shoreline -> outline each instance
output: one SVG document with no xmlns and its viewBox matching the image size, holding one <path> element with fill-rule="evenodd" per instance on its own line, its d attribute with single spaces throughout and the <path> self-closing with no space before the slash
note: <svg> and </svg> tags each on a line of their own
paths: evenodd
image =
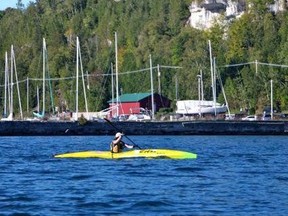
<svg viewBox="0 0 288 216">
<path fill-rule="evenodd" d="M 288 135 L 288 121 L 247 121 L 203 120 L 197 120 L 193 121 L 150 121 L 134 122 L 130 121 L 116 122 L 112 122 L 116 127 L 127 135 Z M 94 135 L 113 135 L 118 131 L 106 122 L 88 121 L 82 125 L 77 121 L 0 121 L 0 136 L 47 136 Z"/>
</svg>

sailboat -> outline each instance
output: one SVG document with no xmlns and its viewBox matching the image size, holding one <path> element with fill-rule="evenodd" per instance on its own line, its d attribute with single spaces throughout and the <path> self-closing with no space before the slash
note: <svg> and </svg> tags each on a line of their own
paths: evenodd
<svg viewBox="0 0 288 216">
<path fill-rule="evenodd" d="M 13 114 L 10 112 L 9 116 L 7 116 L 7 94 L 8 92 L 9 106 L 10 104 L 9 108 L 11 108 L 10 101 L 11 100 L 10 95 L 10 89 L 8 85 L 9 83 L 9 76 L 8 59 L 8 55 L 6 51 L 5 56 L 5 79 L 4 84 L 5 88 L 4 93 L 4 109 L 3 118 L 1 118 L 1 121 L 12 121 L 13 119 Z"/>
<path fill-rule="evenodd" d="M 75 94 L 76 102 L 75 113 L 73 113 L 73 118 L 76 122 L 77 121 L 79 117 L 78 115 L 79 115 L 78 111 L 79 111 L 79 74 L 79 64 L 80 62 L 80 66 L 82 81 L 83 89 L 85 104 L 85 111 L 86 109 L 85 117 L 90 118 L 89 115 L 87 98 L 86 94 L 86 90 L 84 78 L 83 66 L 82 62 L 80 45 L 79 38 L 78 36 L 76 39 L 76 96 Z M 85 116 L 82 114 L 81 114 L 81 115 Z"/>
<path fill-rule="evenodd" d="M 220 103 L 216 103 L 215 105 L 214 101 L 210 101 L 202 100 L 204 101 L 194 100 L 182 100 L 176 102 L 177 108 L 176 113 L 179 114 L 187 115 L 204 114 L 214 114 L 216 111 L 216 114 L 220 113 L 224 113 L 227 111 L 227 107 L 223 104 L 222 106 Z"/>
<path fill-rule="evenodd" d="M 8 55 L 6 51 L 5 56 L 5 85 L 4 112 L 4 118 L 1 119 L 1 121 L 12 121 L 13 119 L 13 95 L 14 97 L 13 91 L 14 89 L 13 76 L 15 76 L 16 88 L 17 86 L 18 99 L 20 115 L 20 118 L 23 119 L 23 115 L 21 101 L 20 91 L 19 87 L 18 76 L 16 67 L 16 63 L 14 49 L 12 44 L 11 46 L 11 60 L 10 81 L 9 79 L 8 59 Z M 8 117 L 6 117 L 7 115 L 7 92 L 8 90 L 8 95 L 9 113 Z"/>
<path fill-rule="evenodd" d="M 45 116 L 45 106 L 46 94 L 45 96 L 46 90 L 46 71 L 48 71 L 48 66 L 46 63 L 47 58 L 47 54 L 46 41 L 44 37 L 43 40 L 43 76 L 42 81 L 43 79 L 42 89 L 43 105 L 41 113 L 39 110 L 39 91 L 37 86 L 37 111 L 33 111 L 33 115 L 38 118 L 43 119 Z M 49 81 L 50 93 L 50 98 L 53 111 L 54 114 L 54 108 L 53 99 L 52 88 L 50 83 Z M 49 75 L 50 74 L 47 74 L 47 78 L 50 78 Z"/>
<path fill-rule="evenodd" d="M 221 105 L 221 104 L 216 102 L 216 75 L 215 62 L 215 58 L 213 63 L 212 58 L 211 44 L 209 40 L 210 61 L 211 69 L 211 83 L 213 98 L 213 100 L 211 101 L 204 100 L 203 89 L 202 71 L 201 70 L 201 74 L 197 76 L 198 78 L 198 91 L 199 99 L 197 100 L 180 100 L 176 102 L 177 110 L 176 109 L 176 114 L 187 115 L 195 115 L 197 114 L 201 116 L 203 114 L 214 114 L 215 116 L 220 113 L 224 113 L 227 112 L 227 107 L 225 104 Z"/>
</svg>

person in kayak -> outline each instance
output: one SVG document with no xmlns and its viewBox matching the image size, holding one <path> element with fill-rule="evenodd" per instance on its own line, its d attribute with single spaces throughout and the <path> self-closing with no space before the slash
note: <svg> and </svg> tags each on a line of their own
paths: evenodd
<svg viewBox="0 0 288 216">
<path fill-rule="evenodd" d="M 117 153 L 122 152 L 125 147 L 131 149 L 135 147 L 132 145 L 126 144 L 126 143 L 122 141 L 122 136 L 125 135 L 119 132 L 117 132 L 114 139 L 112 141 L 110 145 L 110 149 L 112 153 Z"/>
</svg>

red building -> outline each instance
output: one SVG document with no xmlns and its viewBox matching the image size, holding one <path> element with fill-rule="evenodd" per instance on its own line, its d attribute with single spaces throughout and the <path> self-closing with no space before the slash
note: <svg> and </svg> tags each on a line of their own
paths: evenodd
<svg viewBox="0 0 288 216">
<path fill-rule="evenodd" d="M 118 104 L 119 104 L 118 109 L 119 115 L 123 115 L 138 114 L 146 110 L 152 111 L 151 101 L 152 101 L 151 97 L 151 93 L 132 93 L 130 94 L 124 94 L 120 96 L 119 95 L 119 99 Z M 170 105 L 171 101 L 167 98 L 157 93 L 154 93 L 154 108 L 155 112 L 159 111 L 160 108 L 170 108 Z M 116 98 L 112 101 L 112 100 L 108 101 L 109 105 L 109 107 L 112 111 L 110 116 L 116 116 L 117 111 L 116 104 Z"/>
</svg>

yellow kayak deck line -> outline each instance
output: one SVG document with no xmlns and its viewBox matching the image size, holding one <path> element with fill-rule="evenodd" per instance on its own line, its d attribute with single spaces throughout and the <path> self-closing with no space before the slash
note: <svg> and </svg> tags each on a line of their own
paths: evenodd
<svg viewBox="0 0 288 216">
<path fill-rule="evenodd" d="M 135 150 L 125 151 L 118 153 L 112 153 L 109 151 L 88 151 L 76 152 L 60 154 L 53 156 L 56 158 L 92 158 L 111 159 L 115 159 L 136 158 L 158 158 L 179 159 L 195 159 L 197 158 L 197 154 L 192 153 L 183 151 L 166 149 L 143 149 L 141 150 Z"/>
</svg>

